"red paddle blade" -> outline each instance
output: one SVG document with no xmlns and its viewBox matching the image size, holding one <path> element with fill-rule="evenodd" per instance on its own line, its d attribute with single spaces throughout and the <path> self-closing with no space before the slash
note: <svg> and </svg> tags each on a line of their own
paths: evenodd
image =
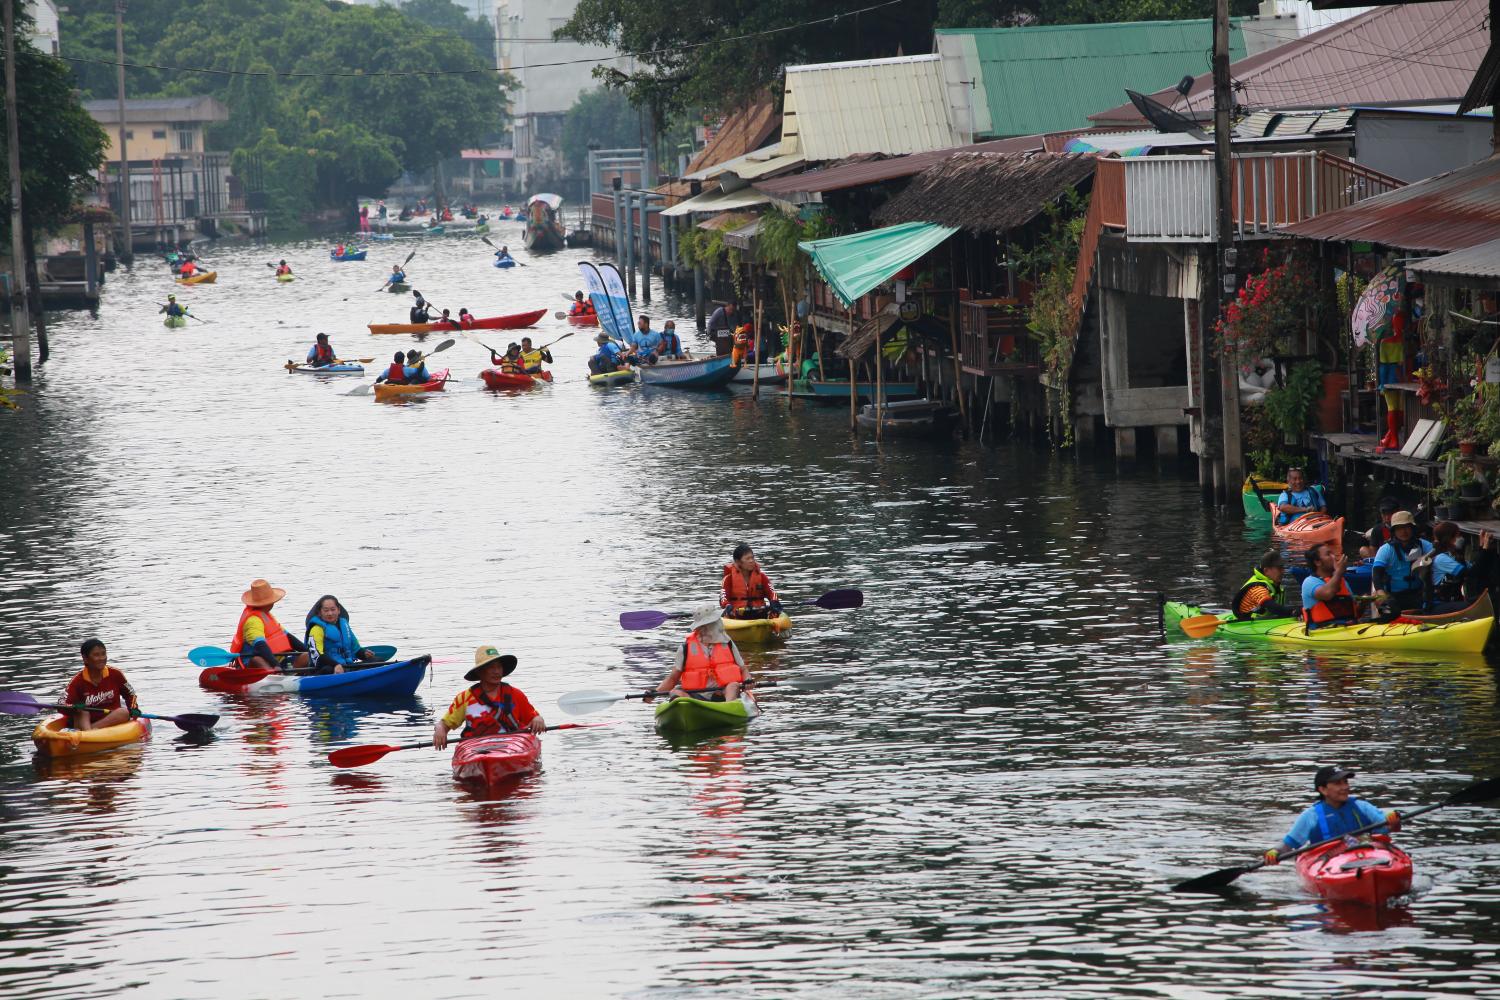
<svg viewBox="0 0 1500 1000">
<path fill-rule="evenodd" d="M 402 746 L 384 745 L 365 745 L 337 750 L 329 754 L 329 762 L 338 768 L 351 768 L 363 766 L 379 760 L 389 753 L 400 750 Z"/>
</svg>

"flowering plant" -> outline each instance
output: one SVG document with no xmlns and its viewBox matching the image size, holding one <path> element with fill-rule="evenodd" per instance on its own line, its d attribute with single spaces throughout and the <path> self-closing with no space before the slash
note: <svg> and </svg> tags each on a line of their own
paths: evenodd
<svg viewBox="0 0 1500 1000">
<path fill-rule="evenodd" d="M 1294 260 L 1288 260 L 1249 276 L 1235 298 L 1224 310 L 1215 327 L 1228 357 L 1253 357 L 1281 353 L 1277 348 L 1278 338 L 1303 321 L 1302 311 L 1311 303 L 1314 292 L 1312 268 L 1298 266 Z"/>
</svg>

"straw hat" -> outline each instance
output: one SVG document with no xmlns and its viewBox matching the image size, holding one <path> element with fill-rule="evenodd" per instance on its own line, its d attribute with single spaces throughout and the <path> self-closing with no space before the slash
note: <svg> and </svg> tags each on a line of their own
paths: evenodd
<svg viewBox="0 0 1500 1000">
<path fill-rule="evenodd" d="M 706 604 L 694 610 L 691 621 L 691 628 L 696 630 L 698 627 L 722 621 L 722 612 L 718 605 Z"/>
<path fill-rule="evenodd" d="M 602 333 L 597 334 L 595 339 L 597 343 L 603 344 L 609 342 L 611 339 L 607 333 L 600 332 Z"/>
<path fill-rule="evenodd" d="M 250 607 L 267 607 L 273 605 L 283 599 L 286 595 L 286 590 L 271 586 L 266 579 L 257 579 L 252 582 L 250 589 L 242 593 L 242 603 Z"/>
<path fill-rule="evenodd" d="M 1391 519 L 1391 528 L 1404 525 L 1407 526 L 1415 526 L 1415 520 L 1413 515 L 1407 511 L 1397 511 Z"/>
<path fill-rule="evenodd" d="M 515 670 L 518 662 L 514 655 L 500 653 L 496 647 L 491 645 L 477 647 L 474 656 L 475 666 L 464 675 L 465 680 L 478 681 L 482 672 L 489 665 L 498 661 L 504 669 L 503 676 L 507 676 Z"/>
</svg>

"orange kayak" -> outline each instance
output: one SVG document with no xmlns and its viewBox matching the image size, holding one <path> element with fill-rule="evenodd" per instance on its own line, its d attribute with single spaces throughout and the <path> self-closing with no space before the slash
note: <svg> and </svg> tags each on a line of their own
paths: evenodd
<svg viewBox="0 0 1500 1000">
<path fill-rule="evenodd" d="M 1337 551 L 1341 552 L 1345 520 L 1343 516 L 1334 519 L 1323 513 L 1308 513 L 1285 525 L 1276 523 L 1280 514 L 1274 501 L 1271 505 L 1273 536 L 1295 543 L 1309 546 L 1319 543 L 1331 543 Z"/>
<path fill-rule="evenodd" d="M 598 326 L 598 314 L 590 313 L 588 314 L 575 315 L 571 314 L 567 317 L 567 321 L 571 324 L 577 326 Z"/>
<path fill-rule="evenodd" d="M 392 384 L 383 382 L 375 385 L 374 390 L 375 399 L 379 401 L 396 398 L 400 396 L 442 391 L 448 379 L 449 370 L 445 369 L 437 373 L 427 382 L 413 385 L 405 384 Z"/>
</svg>

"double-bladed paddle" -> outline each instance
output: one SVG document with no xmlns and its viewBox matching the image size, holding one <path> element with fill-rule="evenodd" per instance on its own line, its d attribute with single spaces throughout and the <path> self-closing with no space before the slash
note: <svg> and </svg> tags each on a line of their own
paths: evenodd
<svg viewBox="0 0 1500 1000">
<path fill-rule="evenodd" d="M 195 666 L 206 667 L 227 665 L 239 659 L 243 654 L 233 653 L 224 648 L 213 646 L 199 646 L 189 651 L 188 658 Z M 394 656 L 398 647 L 391 645 L 378 645 L 365 647 L 375 655 L 377 661 L 390 661 Z"/>
<path fill-rule="evenodd" d="M 417 251 L 413 250 L 402 263 L 399 268 L 403 273 L 405 268 L 415 256 Z M 376 291 L 384 291 L 391 282 L 387 279 Z"/>
<path fill-rule="evenodd" d="M 328 755 L 329 762 L 338 768 L 352 768 L 374 763 L 390 753 L 402 750 L 432 748 L 432 739 L 397 745 L 364 745 L 336 750 Z M 543 732 L 574 729 L 606 727 L 614 723 L 569 723 L 545 727 Z"/>
<path fill-rule="evenodd" d="M 35 715 L 47 710 L 56 710 L 67 714 L 80 709 L 76 706 L 41 702 L 27 693 L 15 691 L 0 691 L 0 713 L 16 715 Z M 144 713 L 138 713 L 143 718 L 171 722 L 184 731 L 195 732 L 211 729 L 219 719 L 219 715 L 190 713 L 172 716 Z M 83 706 L 83 710 L 98 713 L 108 713 L 114 709 Z"/>
<path fill-rule="evenodd" d="M 570 715 L 588 714 L 623 700 L 664 698 L 669 697 L 669 693 L 654 690 L 634 693 L 623 693 L 598 690 L 587 690 L 569 693 L 559 698 L 558 703 L 561 710 Z M 754 688 L 779 687 L 802 691 L 826 690 L 841 682 L 842 676 L 833 674 L 819 674 L 774 681 L 749 681 L 745 686 Z M 696 689 L 685 692 L 690 695 L 709 693 L 717 689 Z"/>
<path fill-rule="evenodd" d="M 1441 802 L 1399 814 L 1402 825 L 1419 815 L 1449 806 L 1479 803 L 1500 797 L 1500 778 L 1488 778 L 1473 783 L 1460 789 Z M 1263 859 L 1248 865 L 1222 869 L 1172 886 L 1172 891 L 1184 893 L 1211 892 L 1227 886 L 1241 876 L 1267 866 L 1267 862 Z M 1339 842 L 1346 836 L 1356 836 L 1386 825 L 1384 820 L 1364 825 L 1344 835 L 1309 844 L 1295 850 L 1278 855 L 1278 862 Z"/>
<path fill-rule="evenodd" d="M 690 618 L 693 612 L 664 612 L 651 610 L 621 613 L 619 621 L 622 628 L 628 630 L 643 630 L 655 628 L 669 620 Z M 840 589 L 827 592 L 815 600 L 795 603 L 789 607 L 814 606 L 829 610 L 855 609 L 863 606 L 864 600 L 863 592 L 857 589 Z"/>
<path fill-rule="evenodd" d="M 184 308 L 184 312 L 180 315 L 193 319 L 198 322 L 211 325 L 211 321 L 204 320 L 189 312 Z M 157 304 L 160 306 L 159 312 L 165 315 L 168 305 Z"/>
<path fill-rule="evenodd" d="M 342 394 L 346 396 L 364 396 L 369 395 L 374 391 L 375 382 L 360 385 L 349 391 Z M 430 351 L 423 355 L 423 360 L 451 348 L 457 342 L 450 337 L 440 343 Z"/>
<path fill-rule="evenodd" d="M 499 351 L 479 340 L 477 335 L 469 330 L 465 330 L 460 333 L 464 338 L 489 351 L 494 355 L 502 356 L 503 352 Z M 551 342 L 532 349 L 536 352 L 544 351 L 560 341 L 573 335 L 574 331 L 571 331 Z"/>
</svg>

